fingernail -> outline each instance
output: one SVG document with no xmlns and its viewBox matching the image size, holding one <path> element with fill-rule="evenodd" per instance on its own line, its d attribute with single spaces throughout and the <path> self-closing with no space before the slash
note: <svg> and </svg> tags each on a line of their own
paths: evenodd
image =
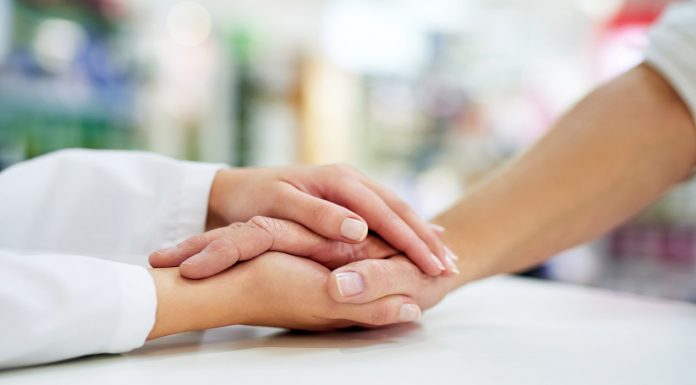
<svg viewBox="0 0 696 385">
<path fill-rule="evenodd" d="M 166 247 L 161 249 L 160 249 L 155 252 L 156 253 L 161 254 L 165 254 L 170 252 L 176 249 L 176 247 Z"/>
<path fill-rule="evenodd" d="M 342 297 L 347 297 L 356 295 L 360 293 L 364 290 L 364 283 L 362 278 L 360 274 L 355 272 L 340 272 L 336 274 L 337 285 L 339 292 Z"/>
<path fill-rule="evenodd" d="M 438 257 L 434 254 L 431 254 L 431 258 L 440 270 L 445 270 L 445 267 Z"/>
<path fill-rule="evenodd" d="M 444 227 L 437 224 L 432 223 L 428 224 L 430 225 L 431 229 L 440 235 L 444 234 L 445 230 L 445 228 Z"/>
<path fill-rule="evenodd" d="M 417 305 L 413 304 L 405 304 L 401 306 L 399 314 L 399 322 L 412 322 L 418 320 L 421 316 L 421 310 Z"/>
<path fill-rule="evenodd" d="M 448 253 L 445 258 L 448 266 L 451 271 L 456 274 L 460 274 L 460 271 L 457 266 L 451 254 Z"/>
<path fill-rule="evenodd" d="M 446 246 L 445 245 L 445 249 L 447 253 L 454 261 L 458 261 L 459 259 L 459 258 L 451 249 Z"/>
<path fill-rule="evenodd" d="M 345 238 L 350 239 L 356 241 L 362 241 L 366 237 L 368 230 L 367 226 L 364 222 L 354 219 L 348 218 L 343 221 L 340 229 L 341 233 Z"/>
</svg>

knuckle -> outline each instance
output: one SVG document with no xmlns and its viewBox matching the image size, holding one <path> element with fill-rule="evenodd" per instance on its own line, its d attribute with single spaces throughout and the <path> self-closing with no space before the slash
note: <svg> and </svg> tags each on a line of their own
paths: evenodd
<svg viewBox="0 0 696 385">
<path fill-rule="evenodd" d="M 272 249 L 275 242 L 276 238 L 285 236 L 283 235 L 288 232 L 288 228 L 284 221 L 279 220 L 263 216 L 255 216 L 250 219 L 250 224 L 261 230 L 265 236 L 266 242 L 269 242 L 268 248 Z"/>
<path fill-rule="evenodd" d="M 235 247 L 235 243 L 225 238 L 219 238 L 221 239 L 217 239 L 212 242 L 207 246 L 208 250 L 214 253 L 216 253 L 225 251 L 236 248 Z"/>
<path fill-rule="evenodd" d="M 233 233 L 240 230 L 244 227 L 244 223 L 240 222 L 236 222 L 232 223 L 227 226 L 227 232 L 228 234 Z"/>
<path fill-rule="evenodd" d="M 267 233 L 272 237 L 275 237 L 283 234 L 287 232 L 288 228 L 284 221 L 273 218 L 258 216 L 251 218 L 250 222 L 257 227 L 263 230 Z"/>
<path fill-rule="evenodd" d="M 322 202 L 315 207 L 313 211 L 313 215 L 317 222 L 319 226 L 324 227 L 329 224 L 327 223 L 330 219 L 332 211 L 332 207 L 328 204 L 324 202 Z"/>
<path fill-rule="evenodd" d="M 346 176 L 355 177 L 357 174 L 357 170 L 352 166 L 348 164 L 344 163 L 337 163 L 328 166 L 336 176 Z"/>
<path fill-rule="evenodd" d="M 211 254 L 216 256 L 216 258 L 225 257 L 225 259 L 230 258 L 235 261 L 240 259 L 242 255 L 239 247 L 237 243 L 230 239 L 224 238 L 220 238 L 210 243 L 210 244 L 207 248 Z"/>
<path fill-rule="evenodd" d="M 182 242 L 177 246 L 179 246 L 185 249 L 192 248 L 194 248 L 205 243 L 206 242 L 206 238 L 204 234 L 198 234 L 188 238 Z"/>
<path fill-rule="evenodd" d="M 263 216 L 254 216 L 249 220 L 249 224 L 271 233 L 272 233 L 279 228 L 279 225 L 275 219 L 269 217 Z"/>
</svg>

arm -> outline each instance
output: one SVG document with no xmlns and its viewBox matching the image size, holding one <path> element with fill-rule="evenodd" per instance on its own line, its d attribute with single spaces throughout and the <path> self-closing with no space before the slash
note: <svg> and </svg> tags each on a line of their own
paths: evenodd
<svg viewBox="0 0 696 385">
<path fill-rule="evenodd" d="M 696 2 L 683 2 L 671 6 L 650 33 L 650 47 L 647 53 L 647 62 L 595 91 L 558 121 L 551 131 L 526 153 L 496 173 L 453 207 L 437 217 L 436 221 L 446 227 L 445 240 L 462 258 L 457 262 L 463 274 L 456 277 L 433 279 L 421 275 L 401 257 L 378 261 L 360 261 L 336 270 L 327 282 L 329 294 L 338 302 L 361 303 L 395 292 L 411 295 L 424 309 L 439 301 L 447 292 L 474 279 L 523 269 L 545 260 L 559 251 L 598 236 L 629 217 L 659 197 L 668 189 L 692 174 L 696 153 L 696 58 Z M 340 282 L 339 276 L 346 272 L 358 273 L 366 284 L 357 294 L 345 298 L 337 288 Z"/>
<path fill-rule="evenodd" d="M 682 100 L 660 75 L 647 65 L 642 65 L 595 91 L 563 117 L 544 138 L 526 153 L 498 172 L 453 207 L 437 217 L 436 222 L 447 228 L 444 239 L 461 258 L 462 282 L 495 274 L 517 271 L 539 263 L 564 249 L 595 238 L 630 217 L 662 195 L 665 191 L 690 175 L 696 159 L 696 128 L 692 117 Z"/>
<path fill-rule="evenodd" d="M 15 165 L 0 175 L 0 228 L 7 229 L 0 234 L 0 246 L 10 249 L 48 250 L 70 254 L 86 254 L 117 259 L 127 255 L 142 255 L 164 246 L 176 244 L 189 236 L 237 222 L 245 222 L 258 215 L 270 216 L 297 222 L 327 239 L 354 244 L 360 243 L 368 235 L 368 227 L 410 258 L 429 275 L 442 275 L 446 261 L 443 244 L 426 223 L 398 197 L 347 166 L 300 167 L 276 169 L 229 169 L 219 165 L 178 161 L 150 153 L 114 151 L 65 150 Z M 198 273 L 209 270 L 203 258 L 200 265 L 190 268 Z"/>
<path fill-rule="evenodd" d="M 437 217 L 434 221 L 447 229 L 442 237 L 460 257 L 457 262 L 461 275 L 441 278 L 424 276 L 402 257 L 351 263 L 334 271 L 327 282 L 327 290 L 334 300 L 341 303 L 365 303 L 393 293 L 409 294 L 424 310 L 437 303 L 450 291 L 470 281 L 496 274 L 512 272 L 535 265 L 564 249 L 596 237 L 629 217 L 656 199 L 668 189 L 691 174 L 696 156 L 696 126 L 684 103 L 663 78 L 648 66 L 642 65 L 591 94 L 558 122 L 551 132 L 526 153 L 496 173 L 453 207 Z M 360 277 L 361 287 L 346 297 L 339 288 L 346 274 Z"/>
<path fill-rule="evenodd" d="M 117 151 L 64 150 L 15 165 L 0 174 L 0 247 L 15 250 L 49 250 L 54 253 L 88 255 L 143 264 L 144 260 L 127 261 L 129 255 L 141 257 L 155 249 L 203 231 L 208 207 L 208 198 L 214 176 L 222 166 L 180 161 L 149 153 Z"/>
<path fill-rule="evenodd" d="M 142 267 L 80 256 L 58 255 L 22 255 L 0 250 L 0 307 L 2 314 L 0 321 L 0 369 L 20 366 L 40 364 L 92 354 L 125 352 L 141 346 L 146 340 L 182 332 L 242 324 L 314 330 L 330 329 L 355 325 L 373 326 L 414 321 L 420 316 L 420 309 L 411 298 L 401 295 L 385 295 L 375 301 L 362 305 L 339 304 L 331 300 L 323 288 L 330 271 L 310 260 L 277 253 L 269 253 L 209 279 L 197 281 L 182 278 L 176 269 L 156 269 L 148 271 Z"/>
<path fill-rule="evenodd" d="M 696 2 L 682 2 L 670 6 L 650 32 L 650 44 L 646 54 L 647 62 L 595 91 L 558 121 L 549 134 L 528 152 L 495 175 L 452 208 L 438 217 L 438 221 L 450 227 L 451 233 L 445 238 L 465 258 L 460 262 L 469 273 L 462 281 L 522 269 L 543 261 L 564 249 L 595 238 L 628 218 L 658 198 L 667 190 L 693 173 L 696 148 Z"/>
<path fill-rule="evenodd" d="M 374 326 L 413 321 L 420 317 L 420 309 L 411 298 L 397 294 L 383 296 L 372 302 L 360 305 L 339 304 L 331 300 L 323 288 L 330 274 L 329 270 L 310 260 L 279 253 L 268 253 L 205 280 L 189 280 L 180 276 L 176 269 L 155 269 L 151 271 L 157 288 L 158 307 L 155 325 L 149 335 L 148 340 L 176 333 L 239 324 L 277 327 L 308 330 L 326 330 L 356 325 Z"/>
<path fill-rule="evenodd" d="M 173 267 L 186 262 L 180 272 L 187 278 L 205 278 L 220 272 L 237 262 L 252 258 L 266 250 L 282 251 L 304 256 L 317 255 L 319 250 L 295 247 L 291 249 L 279 248 L 264 235 L 268 218 L 275 218 L 274 223 L 292 222 L 314 232 L 325 244 L 332 243 L 340 251 L 354 251 L 367 248 L 364 240 L 372 238 L 368 233 L 368 228 L 394 248 L 408 257 L 425 273 L 434 276 L 451 274 L 445 249 L 435 229 L 417 216 L 414 211 L 397 196 L 348 166 L 334 165 L 315 167 L 296 167 L 276 169 L 226 169 L 219 172 L 215 179 L 211 190 L 206 234 L 190 238 L 177 246 L 158 251 L 149 257 L 153 267 Z M 322 256 L 325 262 L 336 254 L 330 253 Z M 232 229 L 222 227 L 231 224 Z"/>
</svg>

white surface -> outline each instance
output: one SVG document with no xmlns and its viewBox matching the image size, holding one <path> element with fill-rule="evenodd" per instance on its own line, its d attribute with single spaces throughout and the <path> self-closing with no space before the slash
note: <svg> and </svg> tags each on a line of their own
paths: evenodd
<svg viewBox="0 0 696 385">
<path fill-rule="evenodd" d="M 92 357 L 54 365 L 0 372 L 0 384 L 91 384 L 242 384 L 246 383 L 357 384 L 566 384 L 661 384 L 696 384 L 696 306 L 553 283 L 503 277 L 473 284 L 455 293 L 426 315 L 419 324 L 376 330 L 301 335 L 263 328 L 235 327 L 165 338 L 125 355 Z"/>
</svg>

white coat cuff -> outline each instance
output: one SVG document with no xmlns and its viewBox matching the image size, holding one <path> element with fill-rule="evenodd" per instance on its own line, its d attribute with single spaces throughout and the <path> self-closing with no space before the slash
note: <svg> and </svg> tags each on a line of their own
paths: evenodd
<svg viewBox="0 0 696 385">
<path fill-rule="evenodd" d="M 192 235 L 205 231 L 205 227 L 207 216 L 210 191 L 215 177 L 218 171 L 226 166 L 222 164 L 213 164 L 181 161 L 183 168 L 183 177 L 180 191 L 175 204 L 174 217 L 171 224 L 170 222 L 167 240 L 169 244 L 174 244 Z"/>
<path fill-rule="evenodd" d="M 125 264 L 112 264 L 111 267 L 114 272 L 120 292 L 120 300 L 117 325 L 111 342 L 107 347 L 107 353 L 118 353 L 132 350 L 143 345 L 154 325 L 157 306 L 156 291 L 153 278 L 148 271 L 143 267 Z"/>
</svg>

